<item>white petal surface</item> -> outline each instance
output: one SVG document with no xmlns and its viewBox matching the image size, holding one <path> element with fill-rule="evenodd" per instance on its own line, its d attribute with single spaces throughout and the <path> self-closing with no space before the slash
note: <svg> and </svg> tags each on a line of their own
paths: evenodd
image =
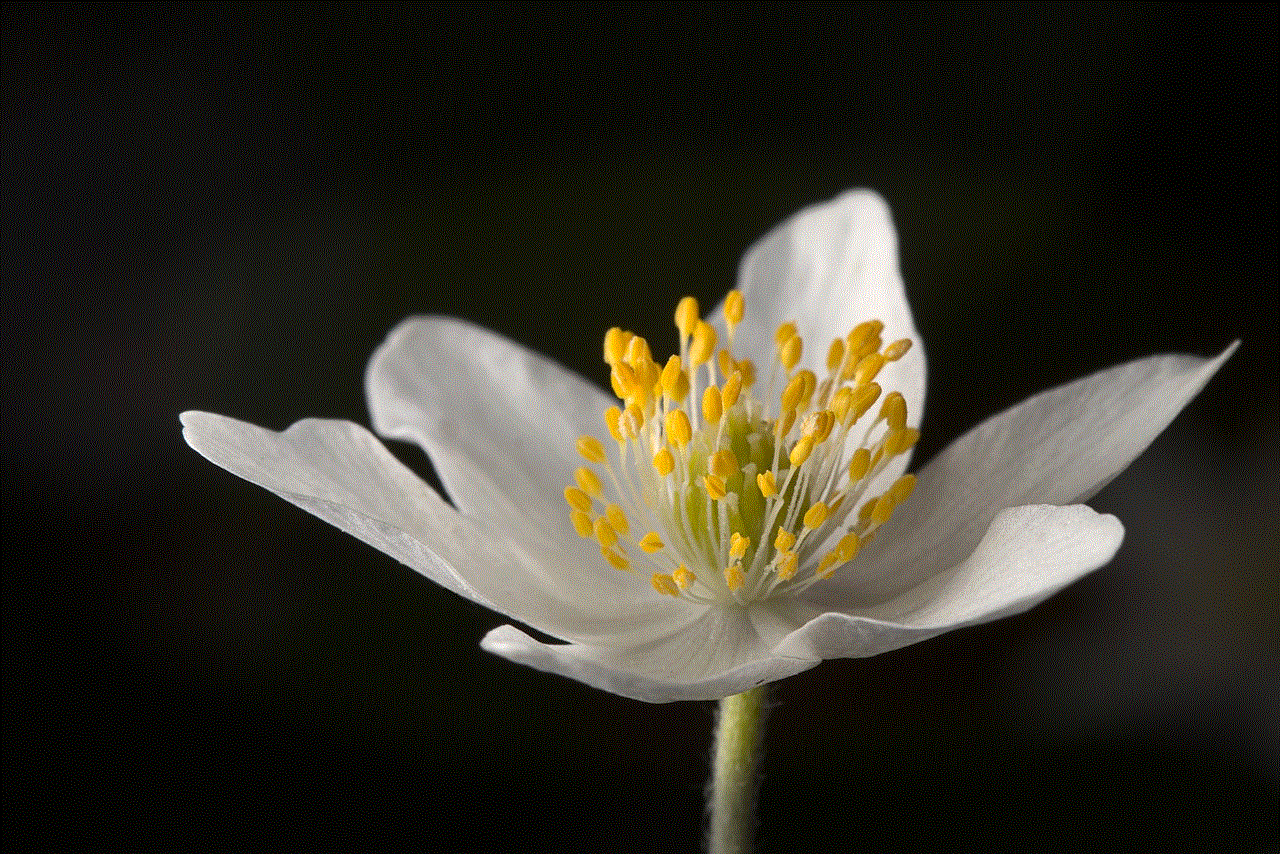
<svg viewBox="0 0 1280 854">
<path fill-rule="evenodd" d="M 917 642 L 955 628 L 981 623 L 1024 611 L 1085 574 L 1109 562 L 1121 544 L 1124 528 L 1114 516 L 1099 514 L 1084 505 L 1065 506 L 1037 505 L 1009 508 L 998 513 L 972 554 L 963 562 L 890 601 L 874 607 L 824 614 L 787 638 L 774 654 L 827 658 L 869 656 Z"/>
<path fill-rule="evenodd" d="M 491 631 L 481 644 L 488 651 L 542 671 L 556 673 L 606 691 L 647 702 L 717 699 L 806 670 L 819 663 L 818 659 L 771 655 L 770 650 L 814 614 L 795 603 L 773 603 L 744 609 L 735 606 L 710 608 L 696 622 L 660 640 L 632 649 L 617 649 L 575 644 L 543 644 L 509 625 Z"/>
<path fill-rule="evenodd" d="M 374 427 L 381 435 L 418 442 L 429 455 L 451 500 L 468 516 L 488 520 L 527 553 L 529 563 L 548 576 L 548 583 L 581 592 L 585 601 L 650 601 L 655 594 L 649 586 L 608 568 L 593 541 L 579 539 L 571 527 L 563 490 L 582 461 L 575 452 L 576 440 L 582 433 L 604 434 L 603 413 L 612 401 L 594 386 L 542 356 L 488 330 L 452 318 L 422 317 L 402 321 L 373 355 L 367 371 L 366 386 Z"/>
<path fill-rule="evenodd" d="M 1069 504 L 1091 497 L 1142 452 L 1212 376 L 1235 348 L 1234 344 L 1213 360 L 1180 355 L 1152 357 L 1117 366 L 1036 396 L 984 422 L 945 449 L 920 471 L 916 490 L 883 532 L 861 555 L 850 573 L 837 575 L 826 585 L 857 601 L 874 602 L 890 597 L 965 559 L 1000 509 L 1027 504 Z"/>
<path fill-rule="evenodd" d="M 735 347 L 756 361 L 762 393 L 775 355 L 774 332 L 780 323 L 794 321 L 804 341 L 803 365 L 823 376 L 828 346 L 865 320 L 880 319 L 885 325 L 885 342 L 909 337 L 914 344 L 905 357 L 886 366 L 877 380 L 886 391 L 901 391 L 907 403 L 909 424 L 918 424 L 924 403 L 925 367 L 923 349 L 906 297 L 899 262 L 897 238 L 888 207 L 876 192 L 863 189 L 849 191 L 830 201 L 803 209 L 768 233 L 745 253 L 739 272 L 738 287 L 745 297 L 746 317 L 736 331 Z M 895 459 L 871 487 L 881 492 L 907 468 L 909 453 Z M 724 335 L 723 303 L 710 318 Z"/>
<path fill-rule="evenodd" d="M 182 416 L 186 441 L 210 461 L 275 493 L 397 559 L 450 590 L 558 637 L 601 644 L 640 644 L 667 633 L 697 616 L 697 609 L 669 597 L 606 597 L 563 585 L 561 578 L 489 525 L 460 515 L 389 453 L 376 438 L 357 425 L 342 421 L 304 420 L 281 433 L 210 413 L 188 412 Z M 595 569 L 606 577 L 610 569 Z"/>
</svg>

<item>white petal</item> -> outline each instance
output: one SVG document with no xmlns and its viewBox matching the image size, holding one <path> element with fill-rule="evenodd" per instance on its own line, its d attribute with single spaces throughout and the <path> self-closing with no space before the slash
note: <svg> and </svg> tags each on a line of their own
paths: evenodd
<svg viewBox="0 0 1280 854">
<path fill-rule="evenodd" d="M 738 607 L 710 608 L 701 618 L 669 636 L 634 649 L 614 649 L 595 646 L 543 644 L 510 625 L 494 629 L 482 642 L 483 649 L 540 670 L 556 673 L 606 691 L 647 702 L 718 699 L 809 669 L 818 663 L 817 659 L 774 655 L 769 651 L 784 637 L 813 614 L 799 609 L 798 603 L 773 603 L 744 609 Z"/>
<path fill-rule="evenodd" d="M 872 599 L 903 590 L 968 556 L 996 513 L 1003 508 L 1027 504 L 1069 504 L 1091 497 L 1142 452 L 1202 387 L 1235 349 L 1235 343 L 1213 360 L 1177 355 L 1153 357 L 1118 366 L 1036 396 L 983 423 L 946 448 L 923 468 L 913 495 L 857 561 L 863 572 L 833 579 L 830 586 Z M 877 579 L 888 577 L 888 585 L 877 587 Z"/>
<path fill-rule="evenodd" d="M 1114 516 L 1099 514 L 1084 505 L 1063 506 L 1036 505 L 1005 509 L 996 516 L 978 546 L 966 560 L 887 603 L 870 608 L 824 614 L 788 637 L 773 653 L 825 658 L 870 656 L 922 640 L 959 627 L 981 623 L 1026 610 L 1083 575 L 1109 562 L 1123 539 L 1123 527 Z"/>
<path fill-rule="evenodd" d="M 925 368 L 923 348 L 907 302 L 899 264 L 897 237 L 886 202 L 872 190 L 851 190 L 828 202 L 803 209 L 771 231 L 747 251 L 740 266 L 738 286 L 744 295 L 747 314 L 735 333 L 735 348 L 756 361 L 762 391 L 775 355 L 774 332 L 782 322 L 794 321 L 805 343 L 802 364 L 823 377 L 828 348 L 834 338 L 842 338 L 859 323 L 873 318 L 885 323 L 885 342 L 908 337 L 914 343 L 905 357 L 885 367 L 877 380 L 885 391 L 901 391 L 907 403 L 909 423 L 918 424 L 924 402 Z M 871 488 L 881 492 L 906 469 L 909 454 L 894 459 Z M 723 304 L 710 317 L 724 335 Z"/>
<path fill-rule="evenodd" d="M 397 559 L 450 590 L 558 637 L 602 644 L 639 644 L 668 633 L 697 614 L 692 605 L 655 593 L 621 596 L 601 585 L 575 585 L 564 581 L 572 572 L 562 567 L 546 567 L 528 553 L 528 544 L 511 542 L 485 523 L 466 518 L 444 502 L 363 428 L 345 421 L 302 420 L 281 434 L 208 412 L 186 412 L 182 417 L 186 441 L 210 461 L 275 493 Z M 598 562 L 583 575 L 623 576 Z"/>
<path fill-rule="evenodd" d="M 574 539 L 562 493 L 581 461 L 575 451 L 575 442 L 582 433 L 604 434 L 603 414 L 611 400 L 592 384 L 528 349 L 485 329 L 452 318 L 424 317 L 408 319 L 397 326 L 373 355 L 365 378 L 374 429 L 385 436 L 414 441 L 426 449 L 451 499 L 465 513 L 478 518 L 499 519 L 508 530 L 560 531 L 566 543 Z"/>
</svg>

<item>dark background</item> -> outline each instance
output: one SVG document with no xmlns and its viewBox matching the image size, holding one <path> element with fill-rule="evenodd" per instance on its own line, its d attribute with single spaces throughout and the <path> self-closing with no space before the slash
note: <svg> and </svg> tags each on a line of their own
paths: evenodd
<svg viewBox="0 0 1280 854">
<path fill-rule="evenodd" d="M 1171 349 L 1211 355 L 1239 336 L 1244 347 L 1142 458 L 1091 503 L 1125 521 L 1128 537 L 1116 561 L 1027 614 L 866 660 L 829 662 L 774 687 L 761 806 L 760 850 L 1074 849 L 1269 850 L 1277 848 L 1278 696 L 1276 230 L 1276 7 L 1054 6 L 690 7 L 3 7 L 4 837 L 26 849 L 59 849 L 78 838 L 99 849 L 302 847 L 336 835 L 356 849 L 435 840 L 447 850 L 695 851 L 713 705 L 645 706 L 486 656 L 476 643 L 501 618 L 445 593 L 390 559 L 202 460 L 181 442 L 177 413 L 199 407 L 279 429 L 308 414 L 368 422 L 361 380 L 366 357 L 403 315 L 433 312 L 472 318 L 603 382 L 598 343 L 608 325 L 629 324 L 667 351 L 672 307 L 687 292 L 711 306 L 731 283 L 742 250 L 790 212 L 858 184 L 879 189 L 895 212 L 905 278 L 930 362 L 922 461 L 977 421 L 1041 389 L 1123 360 Z M 396 444 L 398 456 L 428 474 L 418 450 Z"/>
</svg>

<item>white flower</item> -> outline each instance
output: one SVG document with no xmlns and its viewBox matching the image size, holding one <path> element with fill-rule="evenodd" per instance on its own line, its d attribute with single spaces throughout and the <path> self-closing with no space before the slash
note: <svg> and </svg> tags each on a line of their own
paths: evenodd
<svg viewBox="0 0 1280 854">
<path fill-rule="evenodd" d="M 682 359 L 656 361 L 645 341 L 611 329 L 605 347 L 620 405 L 591 384 L 519 345 L 462 321 L 435 317 L 407 319 L 378 348 L 367 371 L 367 389 L 375 427 L 385 436 L 416 441 L 426 449 L 457 509 L 446 503 L 359 425 L 306 419 L 279 433 L 206 412 L 184 413 L 186 441 L 208 459 L 331 522 L 453 591 L 567 643 L 546 645 L 511 625 L 492 630 L 482 643 L 492 653 L 626 696 L 652 702 L 717 699 L 806 670 L 826 658 L 867 656 L 1026 609 L 1113 557 L 1123 536 L 1120 522 L 1081 505 L 1139 454 L 1229 357 L 1158 356 L 1122 365 L 1036 396 L 972 429 L 912 476 L 903 474 L 917 433 L 905 422 L 923 406 L 924 362 L 899 273 L 895 233 L 884 201 L 869 191 L 854 191 L 794 215 L 746 253 L 737 290 L 703 323 L 689 300 L 677 309 Z"/>
</svg>

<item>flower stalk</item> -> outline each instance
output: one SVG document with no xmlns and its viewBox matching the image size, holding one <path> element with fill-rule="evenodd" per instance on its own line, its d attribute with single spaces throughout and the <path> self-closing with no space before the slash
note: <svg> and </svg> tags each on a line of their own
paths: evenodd
<svg viewBox="0 0 1280 854">
<path fill-rule="evenodd" d="M 755 821 L 754 813 L 758 778 L 757 768 L 762 745 L 765 714 L 766 686 L 761 685 L 742 693 L 726 697 L 719 702 L 712 773 L 709 796 L 710 820 L 708 847 L 709 854 L 747 854 L 751 850 Z"/>
</svg>

